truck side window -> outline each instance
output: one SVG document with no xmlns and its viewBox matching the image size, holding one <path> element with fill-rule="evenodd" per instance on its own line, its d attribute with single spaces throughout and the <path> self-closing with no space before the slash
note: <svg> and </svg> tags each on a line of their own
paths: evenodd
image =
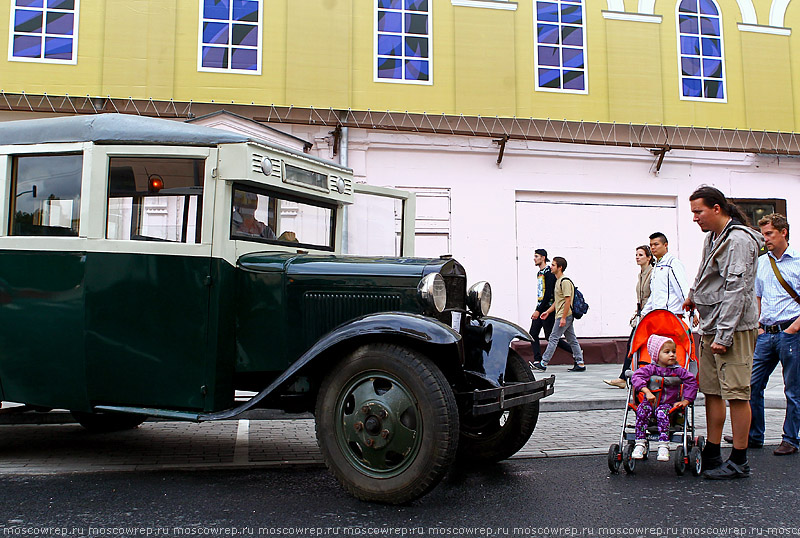
<svg viewBox="0 0 800 538">
<path fill-rule="evenodd" d="M 12 170 L 12 184 L 9 235 L 20 236 L 78 236 L 79 228 L 82 154 L 67 154 L 65 155 L 40 155 L 18 156 L 13 159 Z"/>
<path fill-rule="evenodd" d="M 194 244 L 200 243 L 204 165 L 203 159 L 181 158 L 134 157 L 111 157 L 109 165 L 109 181 L 107 235 L 108 239 L 180 242 Z"/>
</svg>

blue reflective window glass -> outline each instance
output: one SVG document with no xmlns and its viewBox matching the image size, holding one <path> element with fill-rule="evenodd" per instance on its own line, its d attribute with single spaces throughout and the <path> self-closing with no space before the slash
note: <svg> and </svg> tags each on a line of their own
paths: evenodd
<svg viewBox="0 0 800 538">
<path fill-rule="evenodd" d="M 14 32 L 35 33 L 42 33 L 43 17 L 43 11 L 23 10 L 19 9 L 15 11 L 14 26 Z"/>
<path fill-rule="evenodd" d="M 583 31 L 582 27 L 576 26 L 562 26 L 562 44 L 572 46 L 583 46 Z"/>
<path fill-rule="evenodd" d="M 73 40 L 68 38 L 48 37 L 45 40 L 45 48 L 44 57 L 48 59 L 69 60 L 72 58 L 73 46 Z"/>
<path fill-rule="evenodd" d="M 378 11 L 378 31 L 383 32 L 389 32 L 402 33 L 402 14 L 396 12 Z"/>
<path fill-rule="evenodd" d="M 48 12 L 46 18 L 46 33 L 50 34 L 67 35 L 72 35 L 74 26 L 74 14 L 67 12 Z"/>
<path fill-rule="evenodd" d="M 720 31 L 719 20 L 718 18 L 702 17 L 700 19 L 700 31 L 703 35 L 710 36 L 719 36 L 721 35 Z M 693 33 L 697 33 L 696 31 Z"/>
<path fill-rule="evenodd" d="M 257 47 L 258 43 L 258 26 L 254 25 L 234 24 L 232 30 L 232 44 L 253 47 Z"/>
<path fill-rule="evenodd" d="M 698 13 L 698 7 L 697 0 L 682 0 L 679 5 L 679 12 Z"/>
<path fill-rule="evenodd" d="M 203 17 L 207 19 L 230 20 L 230 0 L 204 0 L 203 7 Z"/>
<path fill-rule="evenodd" d="M 405 32 L 413 34 L 428 34 L 428 16 L 426 15 L 411 14 L 407 13 L 405 16 Z"/>
<path fill-rule="evenodd" d="M 425 81 L 429 80 L 429 62 L 422 60 L 406 60 L 406 71 L 405 78 L 408 80 Z"/>
<path fill-rule="evenodd" d="M 717 57 L 721 57 L 721 45 L 719 39 L 703 38 L 702 41 L 702 54 L 705 56 Z"/>
<path fill-rule="evenodd" d="M 74 10 L 75 6 L 74 0 L 47 0 L 47 8 L 53 9 Z"/>
<path fill-rule="evenodd" d="M 537 20 L 548 22 L 559 22 L 559 7 L 558 3 L 538 1 L 536 4 L 537 10 Z"/>
<path fill-rule="evenodd" d="M 573 71 L 565 70 L 563 73 L 563 88 L 571 90 L 585 90 L 585 80 L 584 82 L 585 72 L 583 71 Z"/>
<path fill-rule="evenodd" d="M 696 55 L 700 55 L 700 42 L 699 38 L 691 36 L 680 36 L 680 50 L 681 54 Z"/>
<path fill-rule="evenodd" d="M 687 34 L 697 34 L 699 26 L 698 21 L 698 17 L 693 15 L 685 15 L 681 14 L 683 15 L 679 15 L 679 32 Z"/>
<path fill-rule="evenodd" d="M 208 44 L 228 44 L 229 36 L 229 23 L 204 22 L 203 27 L 203 43 Z"/>
<path fill-rule="evenodd" d="M 698 77 L 701 75 L 700 66 L 700 58 L 683 57 L 681 61 L 682 69 L 682 74 L 686 76 L 691 76 Z"/>
<path fill-rule="evenodd" d="M 253 0 L 233 0 L 233 13 L 232 20 L 240 22 L 258 22 L 258 2 Z"/>
<path fill-rule="evenodd" d="M 15 5 L 19 7 L 44 7 L 43 0 L 16 0 Z"/>
<path fill-rule="evenodd" d="M 241 70 L 257 70 L 258 55 L 256 49 L 248 48 L 234 48 L 231 49 L 231 68 Z"/>
<path fill-rule="evenodd" d="M 556 69 L 540 69 L 538 71 L 538 80 L 539 86 L 546 88 L 560 89 L 561 85 L 560 70 Z"/>
<path fill-rule="evenodd" d="M 393 35 L 383 34 L 378 36 L 378 55 L 401 56 L 402 54 L 402 37 L 398 35 Z"/>
<path fill-rule="evenodd" d="M 576 5 L 562 4 L 561 11 L 561 22 L 571 24 L 582 24 L 582 9 L 580 5 Z"/>
<path fill-rule="evenodd" d="M 559 27 L 556 25 L 540 24 L 537 26 L 538 40 L 539 43 L 548 44 L 559 44 Z"/>
<path fill-rule="evenodd" d="M 683 96 L 688 97 L 702 97 L 702 83 L 701 79 L 689 78 L 684 78 L 682 82 L 683 90 Z"/>
<path fill-rule="evenodd" d="M 703 59 L 703 77 L 715 78 L 722 79 L 722 64 L 721 60 L 711 59 Z"/>
<path fill-rule="evenodd" d="M 563 48 L 562 51 L 563 61 L 562 65 L 566 68 L 573 68 L 582 69 L 584 68 L 583 51 L 582 49 L 575 49 Z"/>
<path fill-rule="evenodd" d="M 405 42 L 406 46 L 405 51 L 406 56 L 418 58 L 428 58 L 428 37 L 406 37 Z"/>
<path fill-rule="evenodd" d="M 401 0 L 378 0 L 378 7 L 380 8 L 397 9 L 401 9 L 402 5 Z"/>
<path fill-rule="evenodd" d="M 413 11 L 428 11 L 428 0 L 405 0 L 405 9 Z"/>
<path fill-rule="evenodd" d="M 40 58 L 41 56 L 42 38 L 37 36 L 15 35 L 13 39 L 13 56 L 24 58 Z"/>
<path fill-rule="evenodd" d="M 391 58 L 378 58 L 378 76 L 381 78 L 398 79 L 402 79 L 402 60 Z"/>
<path fill-rule="evenodd" d="M 718 80 L 709 80 L 704 80 L 704 97 L 711 99 L 724 99 L 724 93 L 723 88 L 722 81 Z"/>
<path fill-rule="evenodd" d="M 228 69 L 228 48 L 224 47 L 216 47 L 204 46 L 202 49 L 202 66 L 204 67 L 218 69 Z"/>
<path fill-rule="evenodd" d="M 712 15 L 720 15 L 713 1 L 709 0 L 699 0 L 699 11 L 701 14 Z"/>
<path fill-rule="evenodd" d="M 549 66 L 560 67 L 560 61 L 559 48 L 553 47 L 540 46 L 538 49 L 538 64 L 541 66 Z"/>
</svg>

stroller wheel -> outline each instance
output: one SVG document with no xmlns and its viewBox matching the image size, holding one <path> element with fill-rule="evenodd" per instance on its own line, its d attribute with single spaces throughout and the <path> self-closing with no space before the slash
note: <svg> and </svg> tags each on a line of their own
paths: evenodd
<svg viewBox="0 0 800 538">
<path fill-rule="evenodd" d="M 689 463 L 691 467 L 691 471 L 693 476 L 699 476 L 701 472 L 702 466 L 702 453 L 701 449 L 697 445 L 691 449 L 689 456 Z"/>
<path fill-rule="evenodd" d="M 635 473 L 636 460 L 632 456 L 634 445 L 633 443 L 629 443 L 624 446 L 622 457 L 622 464 L 624 469 L 626 473 L 633 474 Z"/>
<path fill-rule="evenodd" d="M 612 473 L 619 473 L 619 468 L 622 462 L 622 455 L 618 444 L 612 444 L 609 449 L 608 454 L 608 467 Z"/>
<path fill-rule="evenodd" d="M 695 440 L 695 446 L 699 448 L 702 451 L 704 449 L 706 442 L 704 437 L 702 436 L 698 436 Z"/>
<path fill-rule="evenodd" d="M 673 462 L 675 469 L 676 474 L 680 476 L 683 475 L 686 469 L 686 452 L 683 446 L 679 446 L 673 454 Z"/>
</svg>

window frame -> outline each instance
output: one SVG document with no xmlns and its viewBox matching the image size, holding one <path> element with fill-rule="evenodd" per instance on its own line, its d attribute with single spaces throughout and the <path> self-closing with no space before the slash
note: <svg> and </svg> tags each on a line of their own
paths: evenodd
<svg viewBox="0 0 800 538">
<path fill-rule="evenodd" d="M 570 94 L 587 95 L 589 91 L 588 66 L 588 50 L 587 43 L 588 31 L 586 21 L 586 6 L 584 0 L 580 0 L 580 3 L 572 2 L 563 2 L 563 0 L 547 0 L 548 2 L 555 3 L 559 6 L 559 14 L 561 6 L 565 3 L 568 5 L 580 5 L 581 9 L 581 18 L 582 44 L 581 48 L 583 55 L 583 61 L 584 89 L 582 90 L 559 88 L 550 88 L 541 86 L 539 79 L 539 71 L 540 67 L 553 69 L 553 66 L 539 66 L 539 53 L 538 49 L 540 45 L 539 41 L 538 26 L 540 22 L 547 24 L 557 25 L 559 29 L 559 43 L 557 46 L 560 54 L 559 65 L 560 77 L 563 77 L 564 68 L 561 53 L 563 46 L 561 39 L 563 24 L 559 19 L 560 22 L 540 21 L 538 17 L 538 12 L 536 0 L 533 1 L 533 41 L 534 63 L 534 87 L 535 91 Z M 545 43 L 541 45 L 547 46 L 552 45 Z M 567 46 L 570 48 L 577 48 L 572 46 Z M 569 23 L 568 26 L 574 26 Z"/>
<path fill-rule="evenodd" d="M 72 40 L 72 55 L 70 60 L 44 58 L 44 41 L 47 35 L 46 30 L 46 13 L 49 11 L 64 12 L 69 10 L 51 8 L 47 8 L 47 0 L 43 0 L 43 6 L 40 8 L 31 8 L 24 6 L 16 6 L 16 0 L 11 0 L 10 5 L 9 32 L 8 61 L 40 63 L 66 65 L 77 65 L 78 53 L 79 30 L 80 8 L 80 0 L 74 0 L 73 14 L 73 34 L 69 36 Z M 42 44 L 41 57 L 35 58 L 14 56 L 14 41 L 15 31 L 14 27 L 15 11 L 17 8 L 40 11 L 43 15 L 43 20 L 41 36 Z M 62 36 L 58 34 L 49 34 Z"/>
<path fill-rule="evenodd" d="M 264 0 L 255 0 L 258 4 L 257 39 L 256 51 L 257 57 L 256 61 L 257 65 L 255 70 L 227 68 L 215 68 L 203 66 L 203 56 L 202 54 L 204 45 L 203 40 L 203 28 L 205 20 L 212 21 L 222 21 L 222 19 L 204 19 L 204 0 L 198 0 L 198 22 L 197 49 L 197 72 L 215 73 L 257 75 L 261 75 L 263 67 L 263 43 L 264 21 Z M 231 42 L 231 35 L 229 32 L 229 43 L 225 45 L 212 45 L 218 48 L 225 48 L 229 53 L 234 46 Z M 234 22 L 232 18 L 225 21 L 232 25 Z M 253 48 L 246 45 L 244 48 Z"/>
<path fill-rule="evenodd" d="M 397 57 L 402 61 L 403 78 L 399 79 L 385 78 L 379 78 L 378 62 L 380 57 L 387 57 L 384 55 L 379 55 L 378 50 L 378 40 L 379 36 L 378 23 L 378 11 L 385 8 L 379 8 L 379 0 L 373 0 L 374 9 L 372 14 L 373 18 L 373 53 L 372 57 L 373 65 L 373 81 L 378 83 L 405 84 L 428 86 L 433 85 L 433 69 L 434 65 L 433 58 L 433 4 L 434 0 L 428 0 L 428 7 L 427 11 L 428 23 L 427 39 L 428 39 L 428 81 L 414 80 L 409 80 L 405 78 L 405 62 L 407 58 L 405 54 L 405 40 L 406 34 L 404 29 L 400 34 L 391 34 L 401 36 L 401 47 L 403 51 L 402 55 Z M 402 4 L 400 10 L 401 14 L 406 14 L 404 0 L 400 0 Z"/>
<path fill-rule="evenodd" d="M 684 56 L 681 50 L 680 14 L 679 10 L 682 0 L 676 0 L 675 7 L 676 35 L 678 78 L 678 93 L 680 101 L 687 101 L 711 103 L 728 103 L 728 96 L 726 70 L 725 50 L 723 20 L 722 11 L 717 0 L 710 0 L 714 5 L 717 10 L 717 15 L 719 22 L 720 57 L 722 69 L 722 76 L 721 80 L 723 93 L 723 99 L 703 97 L 698 97 L 684 96 L 683 91 L 683 82 L 684 78 L 682 65 L 682 61 Z M 701 43 L 700 59 L 701 69 L 701 73 L 699 77 L 701 84 L 701 88 L 704 88 L 704 81 L 711 77 L 704 77 L 702 73 L 702 62 L 705 57 L 702 53 L 702 41 Z M 702 39 L 701 29 L 698 26 L 698 38 Z M 697 17 L 701 16 L 698 7 Z M 698 78 L 693 76 L 689 76 L 685 78 Z M 692 34 L 682 34 L 685 35 L 694 35 Z M 692 54 L 687 56 L 694 57 Z"/>
<path fill-rule="evenodd" d="M 337 219 L 339 208 L 337 203 L 330 203 L 315 199 L 291 194 L 265 186 L 262 188 L 246 182 L 232 182 L 228 210 L 227 239 L 231 241 L 242 241 L 250 243 L 277 245 L 298 249 L 305 249 L 328 252 L 336 252 Z M 272 199 L 298 203 L 331 210 L 330 223 L 329 246 L 318 245 L 311 243 L 284 241 L 277 239 L 280 235 L 278 230 L 272 230 L 276 234 L 276 239 L 271 239 L 238 235 L 234 235 L 231 231 L 231 221 L 233 217 L 235 195 L 236 191 L 245 192 L 268 197 Z M 280 204 L 276 204 L 276 212 L 281 212 Z"/>
</svg>

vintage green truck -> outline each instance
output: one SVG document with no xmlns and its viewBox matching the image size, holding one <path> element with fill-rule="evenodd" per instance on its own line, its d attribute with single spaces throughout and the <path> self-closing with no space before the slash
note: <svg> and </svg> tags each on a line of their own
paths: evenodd
<svg viewBox="0 0 800 538">
<path fill-rule="evenodd" d="M 66 409 L 89 430 L 105 431 L 138 427 L 148 416 L 197 422 L 232 418 L 250 409 L 269 408 L 314 413 L 318 441 L 326 464 L 349 492 L 364 500 L 405 503 L 431 490 L 455 461 L 491 462 L 513 456 L 528 440 L 538 420 L 539 399 L 552 393 L 554 377 L 536 381 L 528 364 L 511 349 L 511 342 L 531 337 L 511 322 L 487 316 L 492 292 L 486 281 L 469 286 L 464 268 L 452 258 L 364 257 L 342 255 L 343 207 L 353 203 L 356 190 L 350 168 L 239 134 L 168 120 L 118 114 L 0 122 L 0 388 L 1 401 L 19 403 L 14 412 Z M 414 240 L 408 222 L 402 243 L 408 252 Z"/>
</svg>

